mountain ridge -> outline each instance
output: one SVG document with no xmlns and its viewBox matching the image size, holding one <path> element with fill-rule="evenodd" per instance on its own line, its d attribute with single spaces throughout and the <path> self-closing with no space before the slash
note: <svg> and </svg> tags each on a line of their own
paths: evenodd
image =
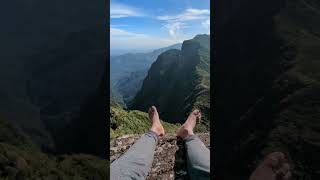
<svg viewBox="0 0 320 180">
<path fill-rule="evenodd" d="M 193 108 L 198 108 L 203 111 L 204 127 L 208 128 L 210 119 L 209 115 L 210 103 L 210 99 L 209 90 L 210 84 L 209 80 L 210 76 L 210 35 L 198 35 L 193 39 L 184 41 L 181 50 L 174 49 L 166 51 L 159 55 L 156 61 L 152 64 L 144 81 L 141 89 L 133 100 L 129 105 L 129 109 L 137 109 L 145 112 L 149 106 L 154 105 L 159 109 L 160 116 L 170 120 L 170 122 L 183 122 L 184 119 Z"/>
<path fill-rule="evenodd" d="M 311 0 L 267 1 L 255 1 L 251 0 L 241 1 L 232 0 L 221 2 L 216 9 L 215 56 L 215 90 L 214 94 L 215 118 L 215 151 L 220 156 L 215 156 L 215 165 L 218 179 L 248 179 L 251 173 L 266 154 L 276 151 L 282 151 L 290 157 L 292 168 L 292 179 L 320 179 L 319 170 L 320 134 L 318 130 L 319 124 L 319 104 L 320 100 L 319 93 L 320 44 L 319 35 L 320 29 L 319 22 L 319 10 L 318 1 Z M 233 3 L 233 8 L 230 8 L 229 3 Z"/>
<path fill-rule="evenodd" d="M 181 43 L 177 43 L 169 46 L 144 53 L 127 53 L 120 55 L 110 56 L 110 85 L 113 91 L 113 95 L 114 94 L 118 96 L 114 99 L 118 99 L 120 104 L 124 104 L 125 105 L 129 103 L 136 94 L 140 88 L 142 84 L 143 80 L 146 76 L 147 72 L 151 65 L 161 53 L 169 49 L 181 49 Z"/>
</svg>

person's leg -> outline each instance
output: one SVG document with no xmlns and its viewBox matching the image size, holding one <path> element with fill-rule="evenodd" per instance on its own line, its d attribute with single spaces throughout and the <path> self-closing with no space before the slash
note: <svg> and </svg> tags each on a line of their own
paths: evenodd
<svg viewBox="0 0 320 180">
<path fill-rule="evenodd" d="M 154 152 L 157 144 L 159 140 L 159 136 L 164 136 L 164 130 L 159 119 L 158 112 L 154 106 L 149 109 L 149 116 L 152 121 L 152 126 L 149 132 L 145 134 L 138 140 L 135 143 L 126 153 L 112 163 L 110 169 L 110 180 L 120 180 L 133 179 L 137 180 L 141 179 L 145 179 L 151 167 L 154 156 Z"/>
<path fill-rule="evenodd" d="M 280 152 L 276 152 L 269 154 L 264 160 L 256 169 L 251 175 L 249 179 L 250 180 L 288 180 L 291 178 L 290 165 L 289 166 L 288 160 L 284 154 Z"/>
<path fill-rule="evenodd" d="M 194 135 L 193 130 L 196 124 L 201 118 L 201 113 L 198 111 L 200 110 L 196 110 L 191 113 L 186 121 L 181 127 L 176 134 L 184 140 L 187 153 L 187 158 L 188 172 L 189 176 L 192 180 L 195 179 L 199 180 L 204 179 L 210 179 L 210 151 L 196 135 Z"/>
</svg>

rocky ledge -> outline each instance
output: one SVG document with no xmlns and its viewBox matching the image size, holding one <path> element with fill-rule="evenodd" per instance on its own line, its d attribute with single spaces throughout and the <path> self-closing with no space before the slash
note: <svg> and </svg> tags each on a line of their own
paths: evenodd
<svg viewBox="0 0 320 180">
<path fill-rule="evenodd" d="M 157 146 L 155 152 L 155 156 L 152 167 L 148 175 L 147 180 L 164 179 L 168 180 L 175 179 L 186 179 L 188 175 L 187 174 L 185 151 L 182 141 L 173 134 L 166 134 L 160 141 Z M 130 147 L 141 135 L 127 135 L 111 140 L 110 145 L 110 162 L 112 162 L 126 152 Z M 210 137 L 209 133 L 199 133 L 198 136 L 204 143 L 210 149 Z"/>
</svg>

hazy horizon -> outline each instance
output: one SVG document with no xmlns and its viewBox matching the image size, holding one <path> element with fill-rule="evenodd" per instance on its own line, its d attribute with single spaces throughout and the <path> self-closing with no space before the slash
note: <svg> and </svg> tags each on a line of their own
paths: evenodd
<svg viewBox="0 0 320 180">
<path fill-rule="evenodd" d="M 130 53 L 148 53 L 158 49 L 169 47 L 177 44 L 181 44 L 179 43 L 180 42 L 176 43 L 165 46 L 157 48 L 145 49 L 110 49 L 110 56 L 116 56 L 125 54 Z"/>
</svg>

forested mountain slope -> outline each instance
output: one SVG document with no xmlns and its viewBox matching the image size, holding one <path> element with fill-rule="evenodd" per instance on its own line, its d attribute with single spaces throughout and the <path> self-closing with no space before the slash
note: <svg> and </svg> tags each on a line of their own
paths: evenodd
<svg viewBox="0 0 320 180">
<path fill-rule="evenodd" d="M 289 154 L 292 161 L 294 179 L 319 179 L 320 131 L 319 133 L 320 120 L 320 35 L 320 9 L 319 2 L 314 0 L 260 1 L 247 0 L 243 1 L 230 0 L 222 2 L 216 4 L 215 58 L 214 73 L 215 91 L 214 95 L 215 119 L 215 154 L 219 154 L 215 158 L 215 164 L 218 179 L 246 179 L 254 169 L 256 164 L 266 154 L 273 151 L 282 151 Z"/>
<path fill-rule="evenodd" d="M 154 50 L 150 52 L 146 53 L 128 53 L 120 55 L 110 55 L 110 85 L 114 92 L 113 94 L 117 95 L 116 99 L 121 103 L 127 104 L 132 100 L 136 94 L 140 89 L 143 81 L 146 76 L 149 69 L 151 65 L 157 58 L 161 53 L 166 51 L 170 49 L 181 49 L 181 42 L 170 46 Z"/>
<path fill-rule="evenodd" d="M 185 118 L 192 109 L 196 107 L 202 111 L 203 115 L 203 128 L 208 128 L 210 119 L 209 115 L 210 103 L 210 39 L 209 35 L 198 35 L 192 39 L 184 41 L 181 50 L 173 49 L 160 54 L 157 60 L 152 65 L 144 81 L 141 89 L 128 107 L 131 109 L 136 109 L 146 111 L 151 105 L 155 105 L 159 109 L 160 116 L 172 123 L 180 122 L 184 122 Z"/>
<path fill-rule="evenodd" d="M 53 1 L 29 0 L 13 0 L 0 3 L 0 19 L 2 23 L 0 49 L 0 123 L 5 122 L 9 126 L 3 126 L 0 132 L 1 137 L 10 137 L 1 139 L 1 165 L 1 178 L 18 179 L 56 178 L 77 179 L 95 178 L 93 174 L 97 173 L 97 179 L 106 179 L 105 165 L 108 161 L 90 155 L 105 157 L 105 127 L 106 79 L 105 60 L 103 55 L 106 38 L 104 32 L 104 2 L 98 2 L 88 3 L 82 0 L 78 1 L 72 0 L 67 2 L 62 0 Z M 16 158 L 20 156 L 23 168 L 27 168 L 25 176 L 15 175 L 20 173 L 19 167 L 14 167 Z M 16 141 L 25 141 L 18 134 L 24 134 L 29 140 L 27 144 L 15 144 Z M 69 154 L 85 153 L 89 156 L 82 159 L 76 155 Z M 8 152 L 17 153 L 11 156 Z"/>
<path fill-rule="evenodd" d="M 74 179 L 107 179 L 107 161 L 88 155 L 72 155 L 54 156 L 43 153 L 38 147 L 33 144 L 31 139 L 19 129 L 10 125 L 7 121 L 1 118 L 0 122 L 0 179 Z"/>
</svg>

